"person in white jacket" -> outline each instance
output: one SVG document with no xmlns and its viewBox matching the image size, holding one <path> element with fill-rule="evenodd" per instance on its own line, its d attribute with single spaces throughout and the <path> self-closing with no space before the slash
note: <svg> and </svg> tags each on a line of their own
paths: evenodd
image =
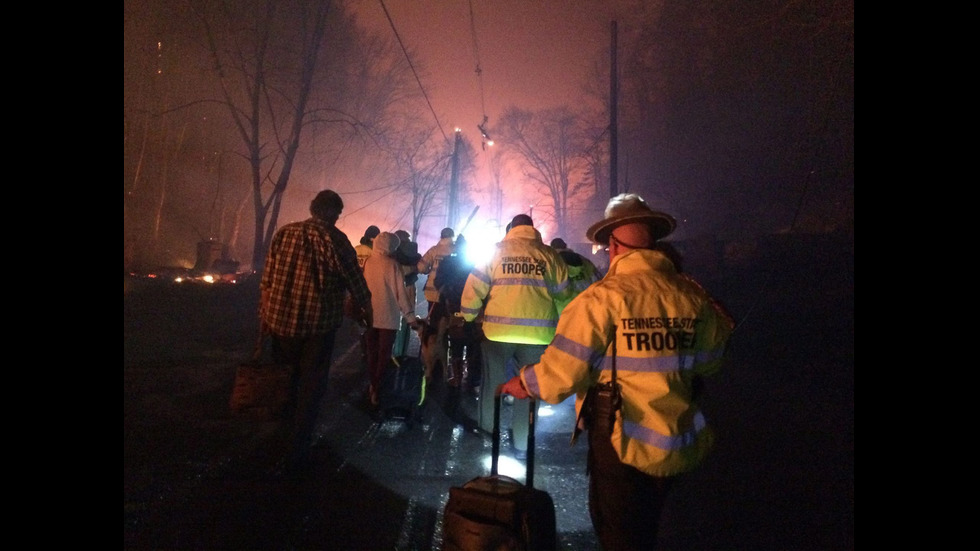
<svg viewBox="0 0 980 551">
<path fill-rule="evenodd" d="M 384 370 L 392 355 L 394 342 L 401 318 L 414 328 L 418 328 L 419 318 L 415 313 L 415 306 L 405 285 L 403 271 L 394 256 L 400 244 L 398 236 L 388 232 L 381 232 L 374 240 L 372 253 L 364 263 L 364 277 L 371 292 L 371 300 L 373 311 L 373 323 L 365 332 L 367 351 L 367 368 L 369 379 L 368 397 L 372 406 L 378 406 L 378 392 Z"/>
</svg>

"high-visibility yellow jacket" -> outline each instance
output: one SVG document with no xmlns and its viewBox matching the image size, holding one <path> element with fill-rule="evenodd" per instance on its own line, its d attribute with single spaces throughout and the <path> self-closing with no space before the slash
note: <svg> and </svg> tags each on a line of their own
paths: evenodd
<svg viewBox="0 0 980 551">
<path fill-rule="evenodd" d="M 569 302 L 589 286 L 601 278 L 597 268 L 592 261 L 582 255 L 566 249 L 579 258 L 580 264 L 577 266 L 567 262 L 569 274 L 569 279 L 572 290 L 571 296 L 565 301 L 558 304 L 560 313 Z M 563 250 L 558 252 L 564 256 L 566 254 Z"/>
<path fill-rule="evenodd" d="M 473 321 L 483 310 L 482 329 L 487 338 L 494 341 L 527 344 L 549 344 L 554 337 L 559 315 L 557 304 L 567 299 L 571 294 L 567 266 L 556 251 L 543 243 L 539 232 L 531 226 L 521 225 L 511 229 L 497 246 L 492 258 L 485 264 L 475 266 L 468 276 L 461 299 L 461 311 L 465 321 Z"/>
<path fill-rule="evenodd" d="M 454 242 L 452 237 L 446 237 L 439 240 L 436 245 L 427 250 L 418 262 L 417 267 L 419 273 L 428 275 L 423 291 L 427 302 L 439 302 L 439 292 L 434 283 L 438 273 L 438 268 L 441 261 L 452 254 L 455 250 Z"/>
<path fill-rule="evenodd" d="M 354 247 L 357 256 L 357 260 L 359 267 L 363 270 L 367 258 L 371 256 L 373 250 L 372 246 L 362 243 L 360 243 Z"/>
<path fill-rule="evenodd" d="M 650 250 L 633 250 L 614 258 L 606 276 L 574 298 L 562 312 L 555 337 L 538 362 L 521 368 L 522 381 L 530 394 L 554 405 L 576 393 L 576 413 L 581 409 L 583 400 L 592 383 L 611 381 L 612 339 L 616 338 L 617 381 L 621 387 L 622 404 L 610 439 L 621 460 L 652 476 L 667 476 L 689 471 L 698 465 L 713 445 L 713 435 L 692 395 L 694 375 L 707 376 L 720 370 L 726 345 L 734 325 L 730 317 L 692 278 L 679 274 L 665 254 Z"/>
</svg>

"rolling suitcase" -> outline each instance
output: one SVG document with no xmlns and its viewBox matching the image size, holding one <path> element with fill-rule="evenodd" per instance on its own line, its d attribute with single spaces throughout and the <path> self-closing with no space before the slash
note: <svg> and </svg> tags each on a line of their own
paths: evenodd
<svg viewBox="0 0 980 551">
<path fill-rule="evenodd" d="M 522 484 L 513 478 L 498 474 L 498 465 L 500 442 L 500 418 L 501 396 L 498 390 L 495 396 L 491 475 L 474 478 L 460 487 L 451 487 L 443 518 L 443 551 L 482 551 L 487 550 L 552 551 L 557 548 L 556 518 L 553 500 L 547 492 L 533 487 L 535 403 L 531 403 L 529 424 L 526 483 Z"/>
<path fill-rule="evenodd" d="M 410 427 L 419 419 L 421 405 L 424 399 L 425 386 L 424 373 L 424 366 L 420 356 L 411 356 L 406 353 L 409 339 L 405 338 L 403 342 L 401 353 L 397 355 L 393 355 L 383 375 L 378 397 L 379 401 L 378 407 L 382 420 L 397 419 L 402 420 Z"/>
</svg>

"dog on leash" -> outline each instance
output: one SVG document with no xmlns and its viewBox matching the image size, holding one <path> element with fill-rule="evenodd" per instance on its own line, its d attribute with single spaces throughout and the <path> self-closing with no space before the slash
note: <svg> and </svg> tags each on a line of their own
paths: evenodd
<svg viewBox="0 0 980 551">
<path fill-rule="evenodd" d="M 445 373 L 447 353 L 445 339 L 449 321 L 444 318 L 437 324 L 431 324 L 428 318 L 421 323 L 417 331 L 420 339 L 421 353 L 426 379 L 431 380 L 433 375 L 442 377 Z"/>
</svg>

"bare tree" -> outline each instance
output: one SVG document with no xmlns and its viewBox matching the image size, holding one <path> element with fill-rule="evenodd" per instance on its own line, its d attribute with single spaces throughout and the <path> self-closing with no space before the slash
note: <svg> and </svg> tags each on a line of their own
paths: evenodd
<svg viewBox="0 0 980 551">
<path fill-rule="evenodd" d="M 176 33 L 160 18 L 143 18 L 127 10 L 126 25 L 124 131 L 124 263 L 127 269 L 142 268 L 164 256 L 169 256 L 163 236 L 168 203 L 181 179 L 182 167 L 198 163 L 193 152 L 199 153 L 194 138 L 199 124 L 186 114 L 164 116 L 182 102 L 179 90 L 180 75 L 176 70 L 179 49 L 177 41 L 170 39 Z"/>
<path fill-rule="evenodd" d="M 305 213 L 309 198 L 328 185 L 347 193 L 384 193 L 401 181 L 385 135 L 416 126 L 410 122 L 420 111 L 419 90 L 403 51 L 386 35 L 367 32 L 345 10 L 345 0 L 307 2 L 302 0 L 189 0 L 183 3 L 149 0 L 126 4 L 126 70 L 124 134 L 125 248 L 127 267 L 157 235 L 179 245 L 187 240 L 189 229 L 201 240 L 254 239 L 249 245 L 252 269 L 261 270 L 270 240 L 282 215 Z M 241 228 L 242 193 L 254 221 Z M 168 255 L 167 261 L 183 264 L 186 256 Z M 231 223 L 225 223 L 229 207 L 236 210 Z M 294 196 L 304 197 L 300 212 Z"/>
<path fill-rule="evenodd" d="M 489 164 L 490 180 L 488 194 L 489 198 L 488 205 L 490 209 L 490 218 L 496 221 L 498 229 L 503 226 L 502 220 L 503 214 L 503 180 L 505 165 L 504 160 L 504 156 L 498 154 L 499 148 L 495 147 L 489 154 Z"/>
<path fill-rule="evenodd" d="M 552 212 L 558 233 L 566 236 L 571 229 L 569 213 L 587 202 L 592 193 L 592 185 L 587 177 L 590 147 L 593 143 L 585 136 L 583 119 L 566 106 L 534 112 L 511 106 L 506 110 L 494 131 L 496 142 L 510 158 L 521 165 L 524 178 L 551 202 Z"/>
<path fill-rule="evenodd" d="M 261 266 L 276 226 L 281 203 L 299 147 L 301 135 L 310 114 L 307 110 L 327 26 L 327 19 L 332 3 L 328 1 L 314 1 L 296 10 L 282 9 L 272 0 L 258 2 L 202 2 L 195 5 L 207 42 L 222 99 L 246 148 L 246 156 L 250 165 L 255 219 L 255 241 L 252 258 L 253 268 Z M 283 24 L 277 17 L 291 15 L 290 24 Z M 266 197 L 262 191 L 266 183 L 272 184 Z M 290 70 L 277 71 L 280 66 Z"/>
<path fill-rule="evenodd" d="M 587 168 L 582 181 L 590 185 L 590 197 L 586 204 L 574 212 L 576 219 L 596 219 L 603 212 L 610 187 L 611 174 L 610 169 L 611 158 L 610 153 L 609 124 L 601 125 L 597 123 L 587 124 L 584 131 L 588 145 L 584 153 L 584 157 Z M 629 191 L 628 180 L 622 188 L 624 192 Z"/>
<path fill-rule="evenodd" d="M 243 156 L 249 161 L 255 224 L 255 239 L 252 257 L 253 269 L 260 270 L 276 227 L 284 196 L 307 133 L 313 136 L 308 150 L 312 156 L 339 155 L 356 140 L 372 142 L 388 130 L 383 121 L 391 107 L 412 94 L 401 92 L 398 70 L 404 72 L 404 62 L 391 62 L 392 56 L 384 54 L 385 44 L 370 40 L 359 40 L 353 18 L 342 10 L 342 4 L 333 0 L 291 1 L 262 0 L 199 2 L 196 10 L 212 61 L 221 103 L 225 105 L 244 148 Z"/>
<path fill-rule="evenodd" d="M 411 214 L 412 236 L 418 236 L 426 220 L 445 220 L 449 207 L 448 200 L 453 154 L 457 156 L 458 166 L 459 188 L 461 192 L 467 191 L 467 183 L 474 171 L 474 154 L 472 146 L 463 135 L 457 152 L 454 143 L 447 143 L 442 134 L 434 127 L 425 125 L 420 118 L 412 118 L 404 113 L 397 127 L 378 139 L 383 143 L 383 148 L 391 158 L 395 166 L 390 192 L 409 199 L 411 209 L 403 212 Z M 472 206 L 473 201 L 463 201 L 465 193 L 460 193 L 460 207 Z"/>
<path fill-rule="evenodd" d="M 400 140 L 389 142 L 389 151 L 397 167 L 398 180 L 393 187 L 394 192 L 410 198 L 412 235 L 417 237 L 424 218 L 431 216 L 438 212 L 443 212 L 446 207 L 445 197 L 448 185 L 451 157 L 447 152 L 445 146 L 432 139 L 432 130 L 418 130 L 402 135 Z"/>
</svg>

